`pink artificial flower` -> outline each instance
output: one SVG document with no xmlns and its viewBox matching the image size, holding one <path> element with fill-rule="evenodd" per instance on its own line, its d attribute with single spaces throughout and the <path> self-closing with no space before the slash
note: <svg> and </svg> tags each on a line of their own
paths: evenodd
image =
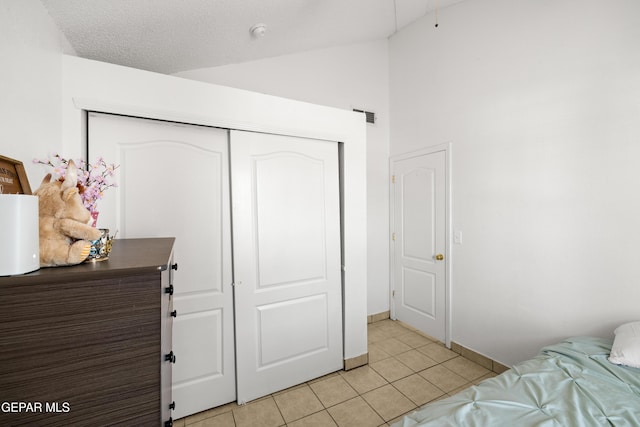
<svg viewBox="0 0 640 427">
<path fill-rule="evenodd" d="M 84 205 L 91 213 L 94 218 L 98 211 L 96 205 L 98 200 L 102 198 L 106 189 L 118 186 L 115 182 L 109 179 L 114 176 L 114 171 L 120 166 L 113 164 L 107 164 L 103 158 L 99 157 L 94 163 L 90 164 L 81 159 L 74 160 L 80 172 L 78 178 L 78 188 Z M 69 160 L 62 157 L 56 153 L 52 153 L 47 160 L 33 159 L 33 163 L 46 165 L 53 167 L 53 175 L 59 179 L 64 179 Z"/>
</svg>

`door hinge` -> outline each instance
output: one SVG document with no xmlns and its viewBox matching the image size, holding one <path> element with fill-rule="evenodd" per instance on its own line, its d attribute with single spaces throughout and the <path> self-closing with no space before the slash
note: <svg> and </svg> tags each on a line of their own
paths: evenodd
<svg viewBox="0 0 640 427">
<path fill-rule="evenodd" d="M 392 175 L 392 183 L 396 184 L 395 183 L 395 175 Z"/>
<path fill-rule="evenodd" d="M 395 298 L 395 290 L 392 290 L 392 297 Z"/>
<path fill-rule="evenodd" d="M 396 237 L 395 238 L 395 233 L 392 233 L 392 241 L 395 241 Z"/>
</svg>

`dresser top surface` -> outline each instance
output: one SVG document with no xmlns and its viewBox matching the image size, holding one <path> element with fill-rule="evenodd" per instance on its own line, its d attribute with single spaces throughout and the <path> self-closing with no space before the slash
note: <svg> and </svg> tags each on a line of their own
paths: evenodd
<svg viewBox="0 0 640 427">
<path fill-rule="evenodd" d="M 98 278 L 103 278 L 128 274 L 141 274 L 146 272 L 161 271 L 166 269 L 171 261 L 172 252 L 175 238 L 142 238 L 140 239 L 115 239 L 108 259 L 101 261 L 89 261 L 74 266 L 52 267 L 42 268 L 33 272 L 20 275 L 0 277 L 0 284 L 19 283 L 24 284 L 55 280 Z"/>
</svg>

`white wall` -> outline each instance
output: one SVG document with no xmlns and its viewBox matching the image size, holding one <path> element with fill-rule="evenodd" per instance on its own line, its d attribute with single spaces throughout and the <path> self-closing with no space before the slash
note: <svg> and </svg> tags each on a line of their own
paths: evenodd
<svg viewBox="0 0 640 427">
<path fill-rule="evenodd" d="M 388 83 L 388 40 L 317 50 L 238 64 L 180 72 L 176 76 L 305 101 L 350 110 L 354 107 L 377 113 L 377 124 L 367 126 L 367 205 L 368 237 L 368 314 L 375 314 L 389 310 L 389 267 L 388 162 L 389 148 Z"/>
<path fill-rule="evenodd" d="M 0 98 L 0 115 L 2 122 L 0 129 L 0 154 L 23 162 L 33 191 L 37 188 L 44 175 L 41 167 L 31 164 L 34 157 L 45 158 L 49 152 L 61 150 L 61 44 L 64 40 L 42 4 L 37 0 L 3 0 L 0 4 L 0 57 L 2 61 L 0 68 L 1 93 Z"/>
<path fill-rule="evenodd" d="M 390 41 L 391 155 L 450 141 L 453 147 L 453 229 L 462 231 L 462 245 L 454 245 L 452 285 L 453 307 L 452 340 L 508 365 L 535 355 L 540 347 L 571 335 L 612 336 L 613 329 L 622 322 L 640 319 L 640 263 L 637 258 L 640 227 L 640 3 L 635 0 L 555 0 L 488 0 L 463 2 L 440 11 L 438 29 L 430 16 L 399 32 Z"/>
</svg>

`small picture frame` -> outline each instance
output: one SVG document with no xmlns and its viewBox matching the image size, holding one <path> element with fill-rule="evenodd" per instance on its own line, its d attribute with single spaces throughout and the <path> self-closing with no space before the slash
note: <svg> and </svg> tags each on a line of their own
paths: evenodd
<svg viewBox="0 0 640 427">
<path fill-rule="evenodd" d="M 24 167 L 22 162 L 0 155 L 0 194 L 20 194 L 31 195 L 32 193 Z"/>
</svg>

